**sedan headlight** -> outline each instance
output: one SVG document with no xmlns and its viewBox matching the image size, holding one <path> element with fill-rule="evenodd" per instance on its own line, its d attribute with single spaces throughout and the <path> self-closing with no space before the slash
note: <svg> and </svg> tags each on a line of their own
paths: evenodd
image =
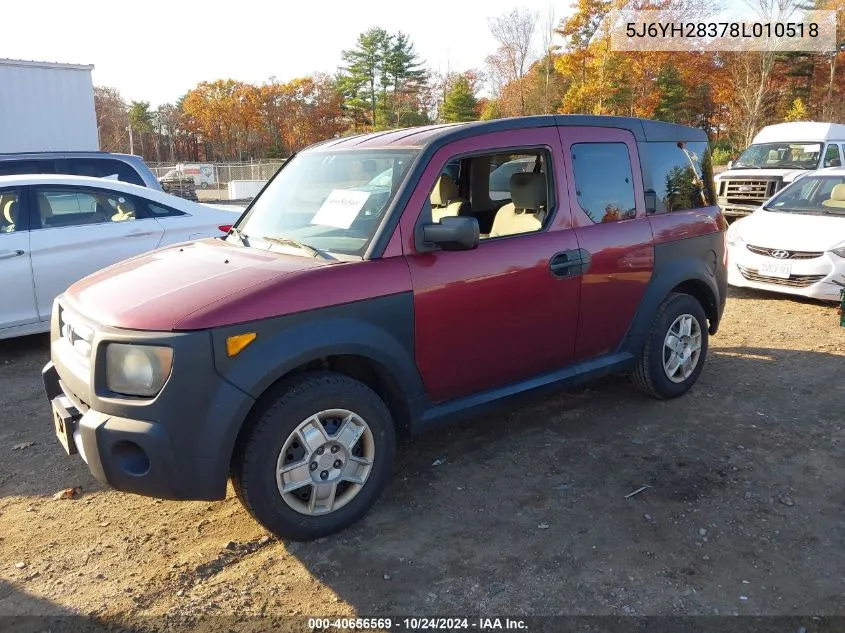
<svg viewBox="0 0 845 633">
<path fill-rule="evenodd" d="M 728 246 L 737 246 L 744 243 L 744 241 L 737 230 L 733 229 L 733 225 L 730 226 L 727 232 L 726 239 Z"/>
<path fill-rule="evenodd" d="M 170 347 L 158 346 L 125 344 L 109 343 L 106 350 L 106 383 L 109 390 L 120 394 L 149 397 L 154 396 L 161 390 L 169 376 L 172 368 L 173 351 Z"/>
<path fill-rule="evenodd" d="M 842 246 L 832 251 L 833 253 L 842 258 L 845 258 L 845 246 Z"/>
</svg>

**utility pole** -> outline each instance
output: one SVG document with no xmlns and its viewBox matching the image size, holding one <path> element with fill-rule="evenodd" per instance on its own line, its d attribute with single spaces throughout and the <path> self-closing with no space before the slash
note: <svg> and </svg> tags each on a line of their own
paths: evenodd
<svg viewBox="0 0 845 633">
<path fill-rule="evenodd" d="M 129 132 L 130 148 L 130 154 L 134 154 L 134 140 L 132 127 L 130 122 L 130 125 L 126 128 Z"/>
</svg>

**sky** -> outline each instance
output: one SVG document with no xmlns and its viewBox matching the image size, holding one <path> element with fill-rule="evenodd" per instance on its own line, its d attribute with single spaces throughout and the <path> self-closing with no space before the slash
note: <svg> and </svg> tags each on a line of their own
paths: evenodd
<svg viewBox="0 0 845 633">
<path fill-rule="evenodd" d="M 1 19 L 6 25 L 17 24 L 21 28 L 4 28 L 0 44 L 0 58 L 7 58 L 94 65 L 93 84 L 118 88 L 125 99 L 149 101 L 153 107 L 176 100 L 200 81 L 228 78 L 259 84 L 274 76 L 281 82 L 316 72 L 334 72 L 341 63 L 341 52 L 354 46 L 358 34 L 377 25 L 391 32 L 407 32 L 422 60 L 430 69 L 460 71 L 482 67 L 485 57 L 497 48 L 489 30 L 488 19 L 521 7 L 539 13 L 541 25 L 553 11 L 557 21 L 571 13 L 572 0 L 322 0 L 287 2 L 283 0 L 202 0 L 145 0 L 130 3 L 125 0 L 0 0 Z M 537 49 L 542 46 L 538 32 Z"/>
</svg>

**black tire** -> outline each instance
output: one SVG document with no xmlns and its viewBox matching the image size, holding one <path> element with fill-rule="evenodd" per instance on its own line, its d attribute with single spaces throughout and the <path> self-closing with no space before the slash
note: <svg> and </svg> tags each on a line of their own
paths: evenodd
<svg viewBox="0 0 845 633">
<path fill-rule="evenodd" d="M 383 400 L 366 385 L 341 374 L 329 372 L 308 372 L 284 381 L 276 386 L 242 432 L 232 461 L 232 482 L 238 498 L 255 520 L 279 537 L 300 541 L 312 540 L 343 530 L 362 518 L 376 501 L 391 478 L 396 447 L 395 428 L 389 411 Z M 372 434 L 375 451 L 372 468 L 363 486 L 347 504 L 334 511 L 320 515 L 306 515 L 292 508 L 282 497 L 276 482 L 277 459 L 288 437 L 304 420 L 321 411 L 335 408 L 347 409 L 364 418 Z"/>
<path fill-rule="evenodd" d="M 646 395 L 661 400 L 676 398 L 686 393 L 696 382 L 706 361 L 709 340 L 708 325 L 705 311 L 697 299 L 688 294 L 674 293 L 669 295 L 660 307 L 632 374 L 632 379 L 637 388 Z M 672 382 L 664 369 L 664 341 L 670 328 L 677 318 L 686 314 L 691 315 L 698 323 L 701 333 L 701 349 L 698 361 L 692 373 L 682 382 Z"/>
</svg>

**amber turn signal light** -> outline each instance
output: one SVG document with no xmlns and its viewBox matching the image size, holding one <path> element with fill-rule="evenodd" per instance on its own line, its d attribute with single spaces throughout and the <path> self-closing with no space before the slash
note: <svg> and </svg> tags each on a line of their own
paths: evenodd
<svg viewBox="0 0 845 633">
<path fill-rule="evenodd" d="M 226 343 L 227 353 L 229 357 L 233 357 L 240 353 L 245 348 L 256 338 L 257 334 L 254 332 L 250 332 L 228 337 Z"/>
</svg>

